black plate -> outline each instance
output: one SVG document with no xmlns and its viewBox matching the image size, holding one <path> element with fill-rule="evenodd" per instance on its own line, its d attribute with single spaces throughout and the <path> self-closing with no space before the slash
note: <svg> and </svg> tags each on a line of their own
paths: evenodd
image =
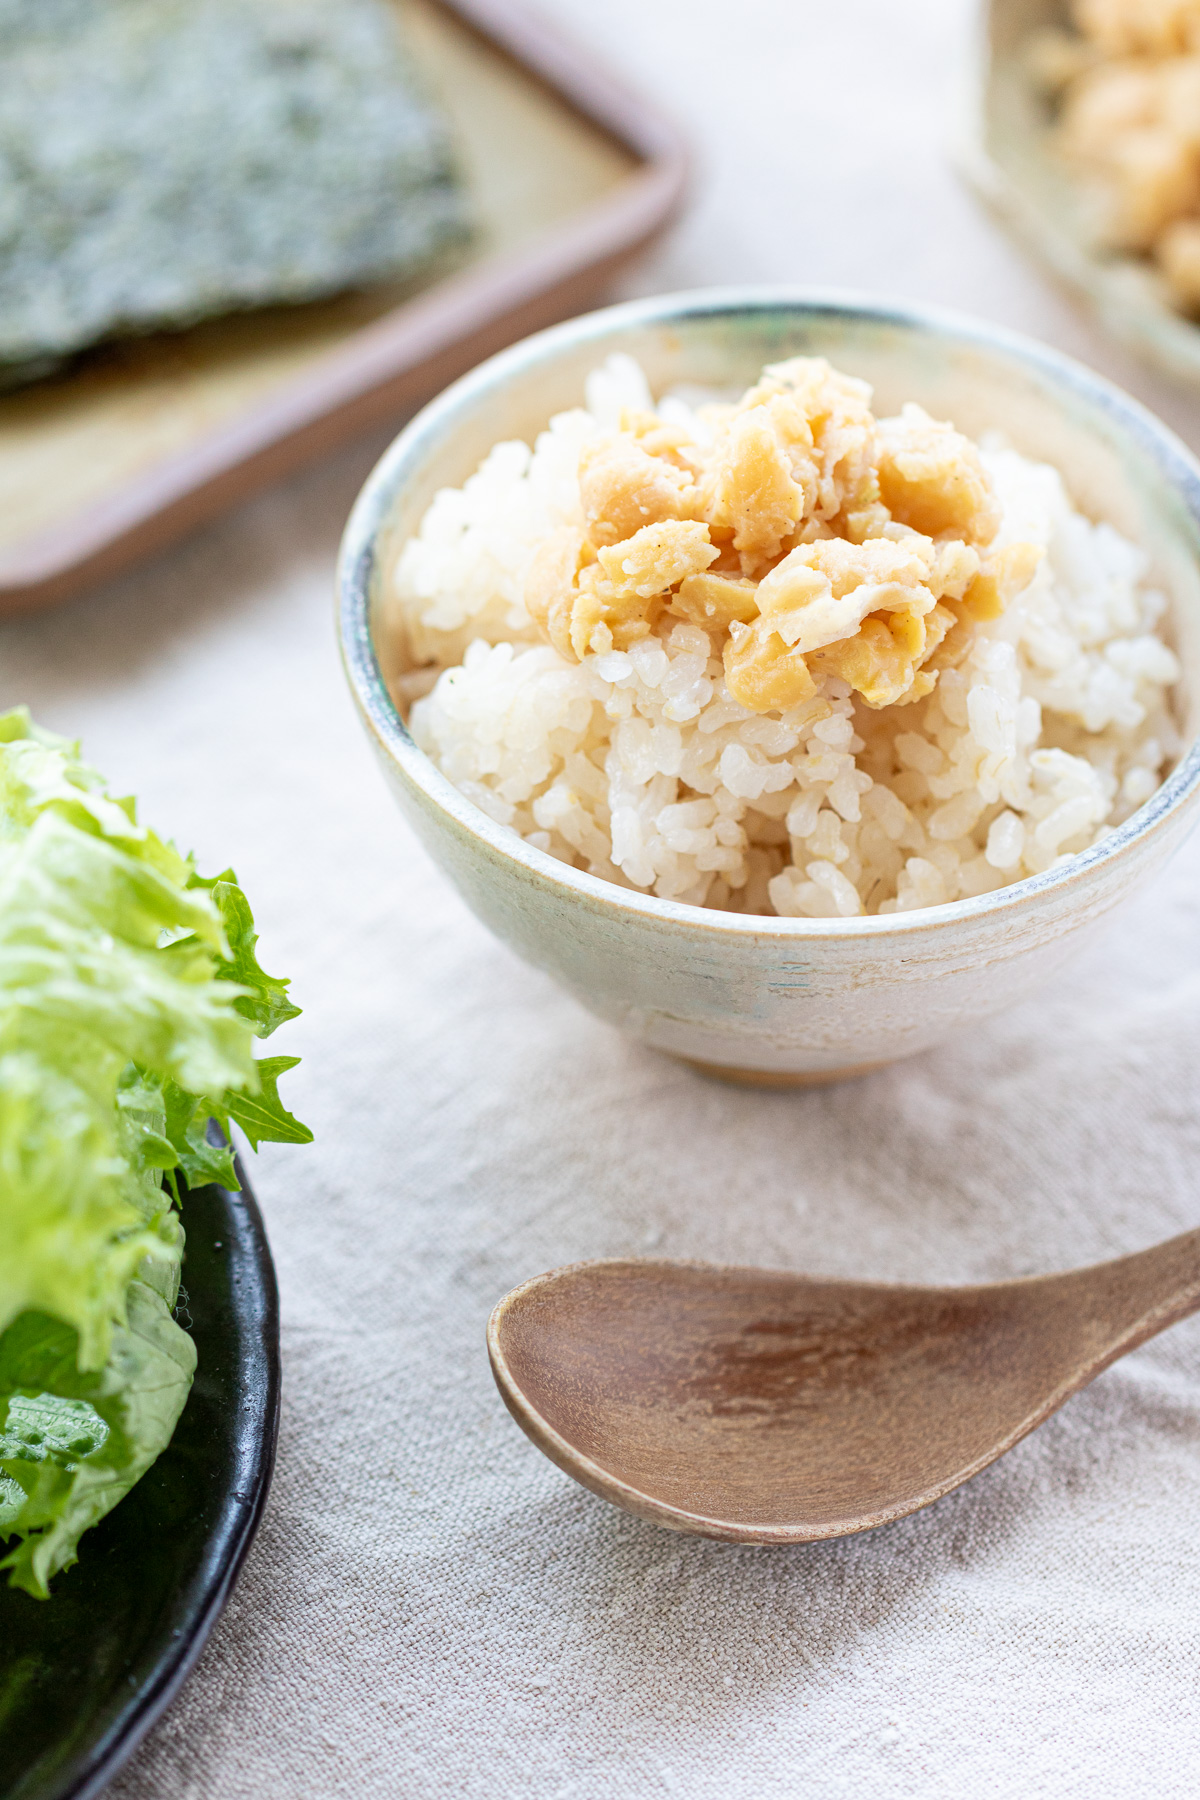
<svg viewBox="0 0 1200 1800">
<path fill-rule="evenodd" d="M 194 1385 L 170 1445 L 124 1501 L 81 1541 L 79 1563 L 55 1580 L 47 1602 L 0 1584 L 0 1791 L 6 1800 L 87 1800 L 104 1786 L 177 1691 L 197 1657 L 229 1593 L 262 1514 L 274 1459 L 280 1388 L 277 1288 L 261 1216 L 248 1186 L 238 1195 L 210 1185 L 186 1195 L 183 1212 L 187 1242 L 179 1318 L 196 1339 L 199 1363 Z"/>
</svg>

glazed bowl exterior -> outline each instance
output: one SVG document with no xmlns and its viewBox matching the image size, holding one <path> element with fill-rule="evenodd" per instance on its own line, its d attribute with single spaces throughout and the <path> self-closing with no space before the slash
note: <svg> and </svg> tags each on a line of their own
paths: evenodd
<svg viewBox="0 0 1200 1800">
<path fill-rule="evenodd" d="M 494 357 L 443 393 L 409 424 L 369 476 L 348 523 L 338 570 L 342 650 L 357 707 L 395 797 L 426 847 L 480 918 L 526 960 L 551 974 L 590 1010 L 648 1045 L 734 1078 L 774 1084 L 828 1080 L 916 1052 L 1030 994 L 1169 858 L 1196 820 L 1200 783 L 1195 696 L 1200 694 L 1200 466 L 1164 425 L 1112 385 L 1042 346 L 983 323 L 924 308 L 891 306 L 860 297 L 758 289 L 692 293 L 628 303 L 550 329 Z M 389 635 L 380 595 L 397 546 L 413 533 L 438 488 L 460 485 L 496 441 L 534 436 L 553 413 L 581 403 L 585 376 L 615 350 L 639 359 L 655 392 L 684 383 L 739 390 L 754 381 L 763 363 L 814 353 L 875 385 L 876 409 L 886 413 L 913 399 L 973 436 L 996 427 L 1023 453 L 1058 465 L 1077 506 L 1112 523 L 1149 551 L 1153 577 L 1171 597 L 1173 641 L 1182 661 L 1185 753 L 1162 787 L 1124 824 L 1065 866 L 976 898 L 896 915 L 843 919 L 782 918 L 715 911 L 659 899 L 567 867 L 495 822 L 452 786 L 411 738 L 388 683 L 405 670 L 405 645 Z"/>
</svg>

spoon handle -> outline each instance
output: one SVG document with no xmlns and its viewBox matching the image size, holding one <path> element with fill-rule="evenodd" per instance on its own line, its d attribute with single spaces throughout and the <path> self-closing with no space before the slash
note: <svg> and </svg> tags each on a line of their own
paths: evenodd
<svg viewBox="0 0 1200 1800">
<path fill-rule="evenodd" d="M 1107 1263 L 1045 1278 L 1058 1284 L 1067 1305 L 1075 1296 L 1077 1306 L 1093 1323 L 1098 1357 L 1093 1373 L 1194 1312 L 1200 1309 L 1200 1230 L 1193 1230 L 1134 1254 Z"/>
</svg>

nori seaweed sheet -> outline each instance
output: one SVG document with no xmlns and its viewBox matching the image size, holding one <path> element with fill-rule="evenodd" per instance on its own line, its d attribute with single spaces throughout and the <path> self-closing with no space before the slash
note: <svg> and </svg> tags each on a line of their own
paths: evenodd
<svg viewBox="0 0 1200 1800">
<path fill-rule="evenodd" d="M 466 232 L 466 207 L 445 123 L 411 71 L 388 0 L 0 0 L 0 386 L 33 377 L 84 346 L 113 335 L 184 326 L 210 315 L 277 302 L 298 302 L 415 273 L 441 247 Z"/>
</svg>

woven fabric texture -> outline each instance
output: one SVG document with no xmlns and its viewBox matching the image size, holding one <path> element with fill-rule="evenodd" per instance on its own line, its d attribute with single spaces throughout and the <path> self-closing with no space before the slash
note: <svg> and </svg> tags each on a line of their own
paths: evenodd
<svg viewBox="0 0 1200 1800">
<path fill-rule="evenodd" d="M 116 1800 L 443 1800 L 474 1795 L 522 1800 L 902 1800 L 1156 1799 L 1189 1791 L 1200 1754 L 1200 1320 L 1184 1324 L 1111 1370 L 1000 1464 L 923 1515 L 855 1540 L 783 1551 L 686 1541 L 615 1511 L 554 1470 L 508 1419 L 486 1367 L 484 1321 L 502 1292 L 530 1274 L 578 1258 L 652 1252 L 883 1278 L 966 1281 L 1055 1269 L 1129 1251 L 1200 1223 L 1200 840 L 1037 999 L 930 1053 L 847 1086 L 795 1095 L 728 1090 L 624 1041 L 491 940 L 433 868 L 392 807 L 351 711 L 334 649 L 330 597 L 336 537 L 376 446 L 360 446 L 83 602 L 0 628 L 4 702 L 27 699 L 45 725 L 83 735 L 89 755 L 209 869 L 233 862 L 258 912 L 265 966 L 290 974 L 304 1013 L 285 1047 L 305 1055 L 290 1100 L 318 1133 L 311 1150 L 267 1148 L 253 1170 L 280 1271 L 286 1391 L 278 1471 L 265 1523 L 232 1601 L 188 1685 L 111 1790 Z M 702 150 L 693 212 L 627 291 L 745 278 L 831 282 L 958 304 L 1048 338 L 1116 376 L 1196 438 L 1200 413 L 1127 364 L 1032 274 L 957 185 L 944 159 L 962 53 L 963 0 L 746 1 L 733 11 L 713 0 L 556 0 L 550 10 L 690 122 Z"/>
</svg>

